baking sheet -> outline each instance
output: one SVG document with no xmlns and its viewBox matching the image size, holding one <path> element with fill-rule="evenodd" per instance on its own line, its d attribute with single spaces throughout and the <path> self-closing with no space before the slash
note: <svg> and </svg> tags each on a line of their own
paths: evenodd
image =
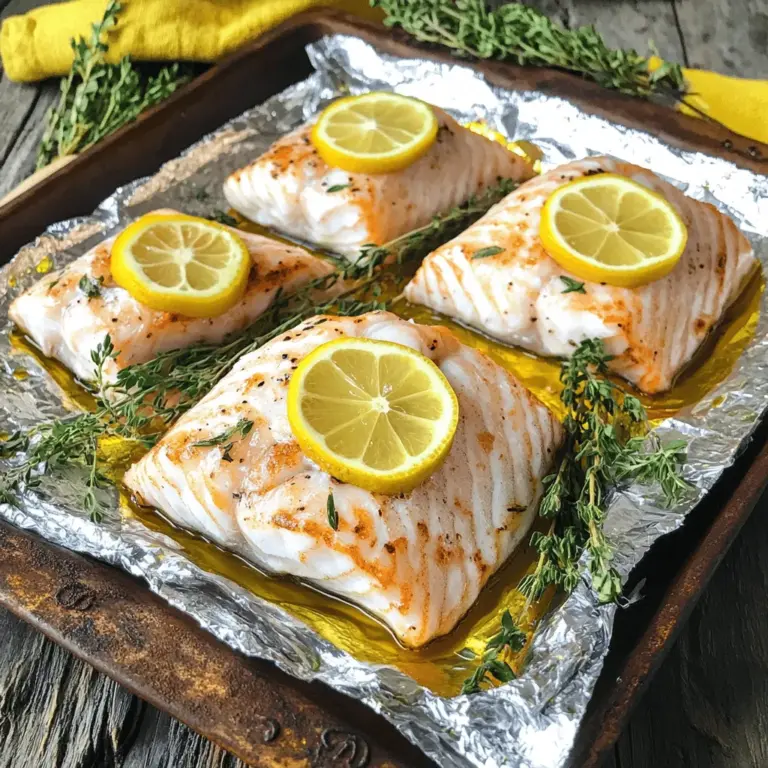
<svg viewBox="0 0 768 768">
<path fill-rule="evenodd" d="M 173 538 L 121 510 L 116 497 L 112 514 L 99 524 L 91 523 L 81 512 L 82 478 L 75 473 L 26 495 L 21 509 L 1 507 L 2 516 L 55 542 L 98 557 L 146 579 L 150 587 L 238 651 L 273 660 L 296 677 L 321 680 L 370 704 L 443 766 L 559 766 L 565 759 L 607 651 L 615 607 L 597 605 L 585 582 L 547 618 L 537 634 L 523 676 L 508 685 L 470 697 L 442 697 L 394 667 L 356 658 L 312 630 L 276 603 L 260 599 L 231 579 L 204 570 L 187 556 L 178 536 Z M 6 318 L 10 299 L 49 269 L 70 261 L 106 235 L 147 210 L 167 206 L 202 215 L 226 206 L 219 186 L 226 175 L 264 150 L 273 140 L 312 116 L 330 100 L 343 93 L 390 88 L 440 104 L 463 122 L 481 119 L 511 138 L 532 140 L 543 150 L 545 168 L 589 154 L 610 154 L 651 168 L 698 199 L 709 200 L 730 213 L 751 240 L 761 261 L 768 259 L 768 180 L 721 160 L 668 147 L 649 134 L 620 127 L 584 113 L 563 100 L 536 93 L 512 93 L 493 88 L 469 68 L 416 59 L 407 61 L 380 54 L 362 40 L 334 35 L 309 47 L 317 73 L 222 128 L 150 178 L 118 190 L 90 217 L 56 225 L 0 272 L 0 317 Z M 768 357 L 768 323 L 748 306 L 732 334 L 721 338 L 715 359 L 722 362 L 693 397 L 684 393 L 658 415 L 676 414 L 656 427 L 663 439 L 682 436 L 690 442 L 686 476 L 693 485 L 688 500 L 674 510 L 665 510 L 655 489 L 629 488 L 613 497 L 606 530 L 615 546 L 618 568 L 625 577 L 657 537 L 676 528 L 737 454 L 768 404 L 765 368 Z M 65 374 L 59 378 L 65 389 L 13 339 L 6 319 L 0 339 L 0 430 L 9 431 L 62 415 L 75 404 Z M 555 403 L 556 393 L 547 378 L 536 386 Z M 751 297 L 755 307 L 765 301 L 757 288 Z"/>
</svg>

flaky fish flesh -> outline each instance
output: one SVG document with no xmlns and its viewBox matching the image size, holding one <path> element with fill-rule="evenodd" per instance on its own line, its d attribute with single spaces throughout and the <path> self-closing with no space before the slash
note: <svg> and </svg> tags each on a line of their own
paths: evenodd
<svg viewBox="0 0 768 768">
<path fill-rule="evenodd" d="M 508 344 L 516 345 L 545 356 L 567 357 L 585 338 L 601 338 L 614 358 L 611 368 L 647 393 L 658 393 L 668 389 L 759 266 L 749 243 L 730 218 L 710 204 L 693 200 L 648 170 L 607 157 L 596 157 L 563 165 L 520 186 L 464 232 L 429 255 L 405 290 L 406 299 L 439 311 Z M 540 213 L 547 198 L 557 188 L 578 177 L 603 172 L 622 174 L 663 195 L 675 208 L 688 228 L 688 244 L 677 266 L 668 276 L 635 289 L 585 282 L 583 292 L 566 292 L 563 276 L 582 282 L 577 276 L 564 271 L 545 251 L 539 238 Z M 495 245 L 504 251 L 484 258 L 472 258 L 478 251 Z"/>
<path fill-rule="evenodd" d="M 355 257 L 364 243 L 382 244 L 427 223 L 436 215 L 464 202 L 504 178 L 521 181 L 531 176 L 531 163 L 500 144 L 464 128 L 442 110 L 435 108 L 439 124 L 437 139 L 424 155 L 405 169 L 396 172 L 377 174 L 350 173 L 327 165 L 320 157 L 310 139 L 311 125 L 303 126 L 277 141 L 266 153 L 247 166 L 233 173 L 224 183 L 224 193 L 231 206 L 252 221 L 350 257 Z"/>
<path fill-rule="evenodd" d="M 130 364 L 145 362 L 162 352 L 202 342 L 218 343 L 228 334 L 242 329 L 253 323 L 272 303 L 279 288 L 290 293 L 312 279 L 331 272 L 331 265 L 301 248 L 238 230 L 254 261 L 245 295 L 234 307 L 219 316 L 210 318 L 191 318 L 172 313 L 155 310 L 141 304 L 112 280 L 110 268 L 110 249 L 114 238 L 105 240 L 63 269 L 52 272 L 14 300 L 8 315 L 35 343 L 44 354 L 63 363 L 80 379 L 87 381 L 93 378 L 95 368 L 90 354 L 109 334 L 119 355 L 104 366 L 105 378 L 112 380 L 120 369 Z M 86 292 L 80 285 L 85 277 Z M 163 209 L 157 213 L 176 213 Z"/>
<path fill-rule="evenodd" d="M 316 317 L 238 361 L 233 370 L 125 475 L 125 482 L 141 503 L 157 508 L 175 523 L 199 532 L 269 571 L 292 574 L 353 602 L 384 621 L 404 644 L 415 647 L 451 630 L 470 607 L 488 579 L 508 557 L 532 524 L 545 477 L 561 440 L 561 428 L 550 412 L 516 381 L 510 373 L 478 351 L 463 345 L 445 328 L 415 325 L 384 311 L 355 318 Z M 335 480 L 304 456 L 289 427 L 286 398 L 289 380 L 298 363 L 315 347 L 341 336 L 381 339 L 407 345 L 429 357 L 440 367 L 458 396 L 461 417 L 451 451 L 442 467 L 412 492 L 395 496 L 378 495 Z M 338 531 L 328 522 L 327 499 L 332 490 L 338 517 Z M 237 424 L 253 422 L 245 437 Z"/>
</svg>

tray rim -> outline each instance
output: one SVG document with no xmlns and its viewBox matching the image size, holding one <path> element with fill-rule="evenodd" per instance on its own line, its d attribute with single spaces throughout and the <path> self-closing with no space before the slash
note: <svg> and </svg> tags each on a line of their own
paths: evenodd
<svg viewBox="0 0 768 768">
<path fill-rule="evenodd" d="M 306 43 L 327 34 L 352 34 L 368 39 L 380 48 L 395 55 L 436 59 L 468 66 L 483 73 L 492 84 L 520 90 L 541 89 L 563 96 L 588 112 L 601 115 L 615 122 L 647 130 L 656 128 L 666 142 L 715 155 L 759 173 L 768 173 L 768 146 L 737 135 L 724 128 L 674 111 L 667 107 L 605 91 L 602 87 L 573 75 L 554 70 L 526 68 L 498 62 L 473 62 L 456 59 L 443 51 L 410 42 L 403 35 L 338 10 L 318 9 L 299 14 L 231 55 L 143 115 L 0 208 L 0 233 L 5 223 L 13 221 L 26 206 L 85 166 L 92 166 L 135 139 L 147 126 L 162 121 L 203 85 L 209 84 L 290 36 L 303 36 Z M 599 722 L 601 727 L 592 740 L 578 744 L 572 759 L 585 766 L 596 766 L 614 744 L 649 679 L 662 660 L 712 574 L 761 495 L 768 477 L 768 442 L 764 441 L 762 449 L 749 465 L 738 464 L 745 470 L 728 502 L 699 541 L 692 556 L 682 564 L 664 600 L 622 668 L 623 697 L 617 692 L 601 707 L 584 718 L 580 732 Z M 0 603 L 65 647 L 139 695 L 176 716 L 232 752 L 247 759 L 242 745 L 213 733 L 175 703 L 152 690 L 141 688 L 61 633 L 60 629 L 27 610 L 12 593 L 0 588 Z M 58 557 L 72 554 L 40 540 L 41 546 L 58 552 Z M 15 529 L 3 521 L 0 532 Z M 124 576 L 120 571 L 99 563 L 104 568 Z M 136 588 L 149 592 L 144 584 Z M 338 695 L 326 688 L 328 696 Z M 267 663 L 249 660 L 254 665 Z M 208 639 L 213 637 L 198 629 Z"/>
</svg>

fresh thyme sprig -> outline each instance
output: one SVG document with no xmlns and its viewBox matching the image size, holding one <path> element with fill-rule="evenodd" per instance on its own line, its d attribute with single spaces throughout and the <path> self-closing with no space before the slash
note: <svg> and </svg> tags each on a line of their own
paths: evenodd
<svg viewBox="0 0 768 768">
<path fill-rule="evenodd" d="M 193 405 L 226 374 L 236 359 L 256 349 L 313 315 L 330 313 L 354 315 L 386 307 L 378 298 L 386 278 L 385 263 L 400 265 L 424 255 L 430 248 L 448 239 L 475 220 L 515 188 L 516 182 L 501 178 L 498 183 L 483 193 L 439 216 L 423 227 L 409 232 L 382 246 L 364 245 L 356 261 L 336 259 L 337 270 L 330 274 L 313 280 L 291 296 L 278 295 L 271 307 L 253 326 L 223 345 L 199 345 L 163 353 L 149 362 L 126 367 L 118 373 L 116 382 L 101 390 L 115 421 L 120 422 L 131 437 L 144 439 L 150 446 L 165 427 Z M 318 301 L 318 295 L 325 295 L 348 283 L 349 287 L 329 299 Z M 106 362 L 105 358 L 95 361 L 98 370 Z"/>
<path fill-rule="evenodd" d="M 101 520 L 103 510 L 95 495 L 96 489 L 104 486 L 106 481 L 97 468 L 98 440 L 109 431 L 109 425 L 96 413 L 86 413 L 58 421 L 42 424 L 25 433 L 16 432 L 8 441 L 0 444 L 0 458 L 11 458 L 24 451 L 25 457 L 4 469 L 0 477 L 0 502 L 17 505 L 19 492 L 24 488 L 31 489 L 39 486 L 44 473 L 55 473 L 69 467 L 78 467 L 87 470 L 86 486 L 83 501 L 86 510 L 95 521 Z"/>
<path fill-rule="evenodd" d="M 526 636 L 524 632 L 518 628 L 509 611 L 505 610 L 501 618 L 501 627 L 499 632 L 488 640 L 480 663 L 472 675 L 465 680 L 461 690 L 462 695 L 481 691 L 481 685 L 490 676 L 502 683 L 509 682 L 515 678 L 515 674 L 509 663 L 500 657 L 506 652 L 517 653 L 525 646 Z"/>
<path fill-rule="evenodd" d="M 601 602 L 616 601 L 621 593 L 621 579 L 613 564 L 613 550 L 603 531 L 607 498 L 611 489 L 628 480 L 659 485 L 668 505 L 674 505 L 681 500 L 688 487 L 679 470 L 685 456 L 685 441 L 676 441 L 662 445 L 656 436 L 640 437 L 631 435 L 646 425 L 646 413 L 640 402 L 606 377 L 611 358 L 600 339 L 591 339 L 583 342 L 562 366 L 560 379 L 563 385 L 561 398 L 567 410 L 564 422 L 566 442 L 558 470 L 544 479 L 546 488 L 539 507 L 539 515 L 550 522 L 548 531 L 532 533 L 531 544 L 539 556 L 534 570 L 520 581 L 517 589 L 527 600 L 520 616 L 552 586 L 569 593 L 579 584 L 581 555 L 586 552 L 592 585 Z M 496 646 L 494 637 L 487 646 L 483 662 L 465 683 L 464 693 L 476 691 L 489 674 L 498 678 L 493 667 L 485 664 L 485 655 Z M 503 624 L 518 627 L 509 614 L 504 614 Z"/>
<path fill-rule="evenodd" d="M 571 592 L 578 581 L 578 561 L 583 550 L 587 551 L 592 584 L 602 602 L 617 600 L 621 591 L 620 577 L 612 564 L 613 552 L 603 533 L 606 495 L 610 489 L 627 480 L 660 484 L 668 506 L 678 503 L 687 487 L 679 472 L 679 467 L 684 455 L 685 442 L 677 441 L 663 447 L 655 437 L 648 445 L 644 439 L 631 437 L 637 426 L 646 424 L 646 413 L 640 402 L 607 378 L 607 364 L 611 359 L 600 340 L 592 339 L 582 343 L 561 369 L 563 388 L 561 398 L 568 411 L 563 425 L 566 432 L 566 448 L 557 473 L 545 479 L 547 487 L 539 508 L 539 515 L 551 521 L 549 532 L 533 534 L 532 544 L 540 554 L 536 569 L 522 580 L 519 590 L 531 601 L 538 599 L 549 586 L 557 586 Z"/>
<path fill-rule="evenodd" d="M 59 101 L 46 114 L 46 127 L 38 152 L 37 167 L 42 168 L 57 157 L 80 152 L 134 119 L 143 111 L 165 99 L 191 77 L 181 71 L 178 64 L 162 67 L 154 77 L 143 77 L 126 55 L 117 65 L 106 62 L 108 33 L 115 27 L 122 6 L 118 0 L 109 0 L 101 22 L 92 25 L 90 40 L 71 40 L 74 57 L 70 73 L 61 80 Z"/>
<path fill-rule="evenodd" d="M 483 215 L 494 205 L 515 189 L 520 183 L 510 179 L 498 178 L 497 183 L 481 194 L 471 197 L 463 204 L 455 207 L 449 211 L 434 217 L 430 223 L 407 233 L 383 246 L 365 245 L 356 261 L 341 267 L 346 279 L 359 279 L 366 276 L 370 277 L 387 259 L 394 260 L 399 264 L 426 253 L 432 248 L 456 235 Z"/>
<path fill-rule="evenodd" d="M 242 417 L 234 426 L 215 436 L 210 438 L 195 442 L 192 447 L 210 447 L 223 445 L 232 446 L 232 438 L 236 437 L 243 438 L 249 434 L 253 426 L 253 421 Z"/>
<path fill-rule="evenodd" d="M 470 224 L 516 186 L 510 180 L 500 180 L 497 186 L 436 218 L 423 227 L 382 246 L 366 245 L 355 262 L 337 260 L 336 271 L 311 281 L 294 295 L 277 294 L 270 308 L 257 322 L 221 345 L 201 344 L 166 352 L 145 363 L 130 365 L 120 370 L 115 382 L 106 377 L 105 366 L 119 354 L 108 335 L 90 355 L 95 367 L 95 388 L 98 404 L 96 411 L 41 425 L 24 434 L 17 433 L 0 445 L 0 459 L 10 460 L 0 473 L 0 501 L 17 504 L 21 490 L 39 485 L 42 474 L 56 472 L 70 465 L 87 469 L 85 504 L 93 519 L 99 520 L 102 514 L 94 492 L 104 481 L 98 470 L 100 441 L 113 437 L 127 439 L 149 448 L 178 417 L 188 410 L 226 374 L 236 360 L 316 314 L 355 315 L 386 307 L 380 299 L 384 280 L 399 277 L 386 271 L 386 264 L 398 265 L 424 255 L 428 250 Z"/>
<path fill-rule="evenodd" d="M 580 74 L 602 85 L 634 96 L 647 97 L 658 93 L 679 99 L 685 91 L 685 83 L 680 65 L 665 63 L 651 72 L 647 59 L 633 50 L 610 49 L 592 25 L 569 30 L 559 26 L 542 13 L 521 3 L 512 2 L 491 10 L 483 0 L 371 0 L 371 5 L 384 10 L 386 26 L 399 26 L 419 41 L 443 45 L 459 55 L 482 59 L 494 59 L 512 61 L 518 64 L 559 68 Z"/>
<path fill-rule="evenodd" d="M 205 447 L 222 446 L 222 460 L 229 462 L 233 461 L 230 451 L 234 446 L 235 440 L 244 438 L 249 434 L 253 427 L 253 421 L 242 417 L 235 425 L 221 433 L 210 438 L 193 443 L 192 447 Z"/>
</svg>

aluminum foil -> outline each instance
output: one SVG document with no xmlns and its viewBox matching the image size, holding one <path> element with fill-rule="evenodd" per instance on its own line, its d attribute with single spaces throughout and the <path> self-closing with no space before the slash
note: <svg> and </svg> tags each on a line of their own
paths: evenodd
<svg viewBox="0 0 768 768">
<path fill-rule="evenodd" d="M 144 527 L 139 521 L 115 511 L 96 525 L 81 512 L 82 478 L 75 472 L 24 496 L 22 508 L 0 507 L 3 517 L 58 544 L 100 558 L 146 580 L 150 588 L 236 650 L 273 661 L 285 671 L 303 679 L 317 679 L 370 705 L 444 768 L 510 766 L 517 768 L 553 768 L 564 763 L 604 660 L 612 632 L 615 606 L 600 606 L 585 581 L 538 629 L 523 676 L 507 685 L 469 697 L 440 698 L 394 668 L 359 662 L 280 609 L 220 576 L 203 571 L 187 559 L 173 540 Z M 584 113 L 567 101 L 540 93 L 514 93 L 492 87 L 478 74 L 463 66 L 388 57 L 356 38 L 336 36 L 321 40 L 307 49 L 317 72 L 202 140 L 153 176 L 117 190 L 91 216 L 54 225 L 0 272 L 0 429 L 8 432 L 65 414 L 71 405 L 47 372 L 11 343 L 7 311 L 10 300 L 51 265 L 62 266 L 139 214 L 164 205 L 204 216 L 217 206 L 226 208 L 220 185 L 227 174 L 262 152 L 273 140 L 314 115 L 325 103 L 343 93 L 390 88 L 440 105 L 462 121 L 482 119 L 510 138 L 533 140 L 543 151 L 545 168 L 590 154 L 611 154 L 652 169 L 698 199 L 710 201 L 730 214 L 750 239 L 761 262 L 768 260 L 768 179 L 706 155 L 676 150 L 648 133 L 628 129 Z M 687 501 L 672 510 L 664 508 L 657 488 L 630 487 L 612 497 L 606 531 L 616 548 L 617 567 L 625 578 L 657 538 L 677 528 L 739 452 L 768 406 L 768 313 L 763 306 L 755 334 L 729 377 L 699 402 L 662 423 L 657 430 L 663 439 L 682 437 L 690 444 L 685 474 L 692 487 Z"/>
</svg>

